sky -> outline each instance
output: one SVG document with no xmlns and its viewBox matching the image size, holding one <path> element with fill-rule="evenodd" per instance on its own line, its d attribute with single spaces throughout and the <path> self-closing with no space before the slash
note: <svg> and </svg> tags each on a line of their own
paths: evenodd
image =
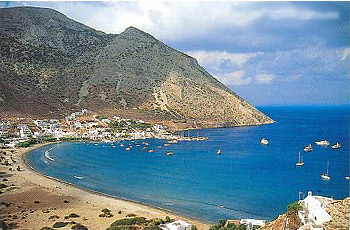
<svg viewBox="0 0 350 230">
<path fill-rule="evenodd" d="M 350 41 L 349 34 L 349 2 L 244 2 L 222 1 L 162 1 L 67 2 L 1 2 L 1 7 L 26 6 L 34 6 L 51 8 L 57 10 L 71 18 L 95 29 L 108 33 L 122 33 L 128 26 L 133 26 L 151 34 L 166 44 L 196 58 L 200 64 L 211 74 L 222 82 L 233 91 L 256 106 L 277 105 L 340 105 L 349 104 Z"/>
</svg>

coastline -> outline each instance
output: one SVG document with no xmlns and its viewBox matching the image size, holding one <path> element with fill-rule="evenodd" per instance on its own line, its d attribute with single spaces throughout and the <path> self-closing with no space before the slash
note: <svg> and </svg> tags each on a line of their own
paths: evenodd
<svg viewBox="0 0 350 230">
<path fill-rule="evenodd" d="M 13 177 L 16 188 L 6 192 L 1 195 L 4 202 L 9 202 L 15 204 L 21 208 L 8 207 L 4 207 L 1 213 L 1 217 L 6 223 L 12 218 L 5 218 L 11 216 L 18 212 L 17 216 L 27 211 L 31 214 L 37 213 L 33 218 L 29 218 L 28 212 L 25 218 L 17 218 L 18 226 L 24 229 L 32 229 L 34 224 L 36 230 L 47 226 L 49 227 L 56 221 L 48 218 L 54 214 L 61 216 L 64 211 L 66 216 L 72 213 L 76 213 L 80 215 L 81 223 L 91 229 L 105 229 L 116 220 L 124 218 L 127 214 L 131 213 L 151 219 L 154 218 L 164 218 L 168 216 L 173 219 L 177 220 L 181 219 L 194 225 L 199 229 L 209 229 L 210 224 L 197 220 L 157 207 L 146 204 L 115 197 L 95 191 L 89 190 L 81 187 L 40 173 L 30 166 L 26 161 L 25 156 L 32 151 L 43 146 L 54 143 L 45 143 L 26 148 L 15 149 L 14 158 L 18 161 L 21 171 L 9 171 L 12 175 L 8 179 L 10 183 Z M 103 208 L 107 208 L 111 210 L 114 217 L 110 218 L 102 218 L 98 216 Z M 48 201 L 41 201 L 39 205 L 29 201 L 33 200 L 35 194 L 40 198 L 42 193 L 42 198 L 48 198 Z M 17 199 L 23 204 L 27 204 L 27 210 L 22 210 L 22 205 L 16 204 Z M 41 206 L 42 212 L 32 212 L 33 208 Z M 8 173 L 8 167 L 1 167 L 1 173 Z M 68 203 L 65 203 L 61 200 L 72 200 Z M 55 201 L 50 204 L 50 199 Z M 57 204 L 56 200 L 62 201 Z M 52 208 L 54 205 L 62 207 L 56 207 Z M 117 213 L 122 210 L 121 214 Z M 40 205 L 44 203 L 47 205 Z"/>
</svg>

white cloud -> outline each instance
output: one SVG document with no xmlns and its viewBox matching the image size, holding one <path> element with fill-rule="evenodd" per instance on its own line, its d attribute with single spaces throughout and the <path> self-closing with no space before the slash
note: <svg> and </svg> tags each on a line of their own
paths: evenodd
<svg viewBox="0 0 350 230">
<path fill-rule="evenodd" d="M 200 64 L 203 65 L 212 65 L 219 66 L 221 65 L 223 61 L 228 61 L 239 66 L 241 66 L 247 62 L 250 58 L 254 57 L 259 53 L 231 53 L 224 51 L 223 52 L 219 51 L 190 51 L 192 52 L 187 52 L 187 54 L 197 59 Z"/>
<path fill-rule="evenodd" d="M 275 77 L 274 75 L 270 74 L 259 74 L 257 75 L 256 76 L 256 80 L 258 84 L 270 84 L 271 82 Z"/>
<path fill-rule="evenodd" d="M 274 20 L 288 19 L 305 20 L 318 19 L 316 20 L 337 19 L 339 16 L 337 12 L 321 12 L 288 3 L 262 3 L 221 1 L 217 2 L 185 1 L 187 2 L 177 1 L 146 1 L 112 2 L 31 2 L 27 5 L 49 7 L 54 8 L 72 18 L 96 29 L 109 33 L 120 33 L 130 26 L 134 26 L 152 34 L 161 39 L 176 41 L 192 38 L 196 38 L 209 35 L 214 30 L 234 27 L 243 28 L 264 17 Z M 10 3 L 13 5 L 24 3 Z"/>
<path fill-rule="evenodd" d="M 243 71 L 236 71 L 231 73 L 225 74 L 220 74 L 215 76 L 221 81 L 221 82 L 227 86 L 238 85 L 247 85 L 251 83 L 252 79 L 253 78 L 245 76 L 245 72 Z"/>
<path fill-rule="evenodd" d="M 263 53 L 232 53 L 224 51 L 223 52 L 219 51 L 193 51 L 191 52 L 187 52 L 187 54 L 197 59 L 200 65 L 206 68 L 210 72 L 214 74 L 221 74 L 235 71 L 240 69 L 252 58 L 256 57 L 257 55 Z"/>
</svg>

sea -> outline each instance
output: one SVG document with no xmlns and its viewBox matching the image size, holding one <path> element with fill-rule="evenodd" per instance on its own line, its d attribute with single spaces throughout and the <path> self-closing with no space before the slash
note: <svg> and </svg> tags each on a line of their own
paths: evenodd
<svg viewBox="0 0 350 230">
<path fill-rule="evenodd" d="M 66 142 L 50 145 L 34 150 L 26 156 L 28 163 L 38 172 L 84 188 L 119 198 L 130 200 L 164 209 L 196 219 L 208 222 L 214 222 L 221 219 L 233 219 L 250 218 L 270 220 L 285 212 L 288 205 L 306 196 L 309 190 L 314 194 L 341 199 L 349 196 L 349 181 L 344 178 L 349 175 L 349 118 L 350 112 L 348 106 L 330 107 L 259 107 L 260 110 L 275 120 L 274 124 L 254 126 L 208 129 L 186 132 L 185 135 L 195 136 L 197 135 L 210 137 L 205 141 L 183 141 L 165 147 L 166 140 L 147 139 L 148 147 L 141 143 L 145 140 L 124 141 L 112 143 L 78 142 Z M 338 142 L 342 145 L 340 149 L 333 149 L 329 146 L 325 147 L 314 145 L 315 141 L 325 139 L 332 144 Z M 327 171 L 327 162 L 329 162 L 329 181 L 322 180 L 320 174 Z M 296 166 L 299 151 L 305 164 L 300 167 Z M 313 151 L 306 154 L 303 150 L 310 142 L 313 146 Z M 260 144 L 260 139 L 266 137 L 270 143 L 265 146 Z M 132 146 L 131 150 L 124 150 L 130 143 Z M 174 156 L 166 156 L 169 151 L 173 152 Z M 221 155 L 217 155 L 217 149 L 221 149 Z M 126 146 L 120 148 L 120 142 Z M 149 149 L 155 150 L 150 154 Z"/>
</svg>

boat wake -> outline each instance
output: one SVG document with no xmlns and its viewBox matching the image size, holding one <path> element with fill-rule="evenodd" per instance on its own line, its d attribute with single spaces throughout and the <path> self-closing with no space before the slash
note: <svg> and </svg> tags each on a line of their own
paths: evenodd
<svg viewBox="0 0 350 230">
<path fill-rule="evenodd" d="M 49 155 L 50 152 L 49 151 L 45 151 L 45 155 L 44 153 L 45 158 L 46 158 L 52 161 L 56 161 Z"/>
<path fill-rule="evenodd" d="M 83 179 L 83 177 L 81 176 L 74 176 L 74 178 L 79 179 Z"/>
</svg>

